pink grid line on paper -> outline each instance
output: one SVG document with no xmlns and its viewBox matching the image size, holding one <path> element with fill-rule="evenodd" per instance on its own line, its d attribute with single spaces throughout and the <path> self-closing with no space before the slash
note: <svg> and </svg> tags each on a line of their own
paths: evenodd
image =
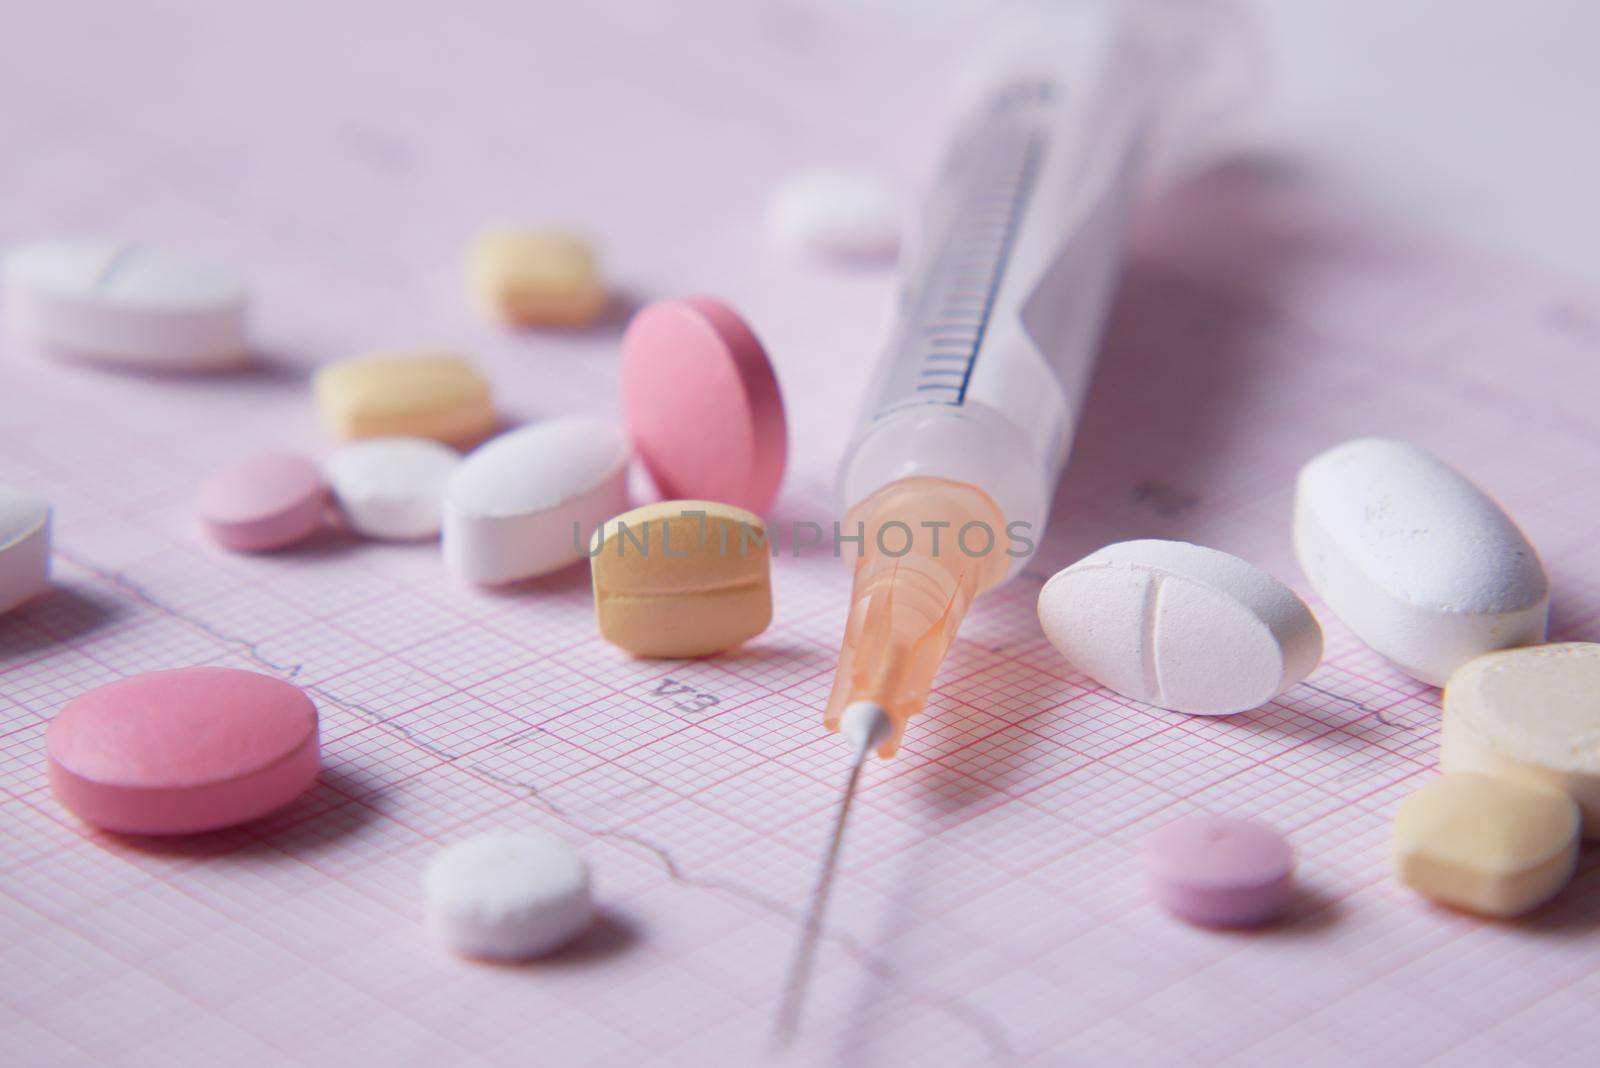
<svg viewBox="0 0 1600 1068">
<path fill-rule="evenodd" d="M 757 1062 L 839 786 L 840 745 L 819 730 L 848 578 L 826 555 L 776 561 L 776 623 L 743 653 L 685 665 L 630 661 L 597 639 L 580 569 L 505 595 L 455 588 L 430 547 L 365 545 L 336 537 L 276 558 L 229 557 L 198 539 L 187 509 L 194 483 L 218 463 L 258 446 L 328 448 L 306 402 L 308 367 L 344 351 L 443 338 L 473 349 L 515 416 L 614 410 L 616 324 L 575 336 L 509 336 L 472 323 L 455 288 L 459 249 L 484 217 L 566 214 L 592 221 L 622 288 L 640 297 L 713 289 L 747 311 L 779 364 L 794 427 L 794 466 L 774 519 L 831 522 L 830 474 L 893 298 L 888 276 L 826 273 L 776 256 L 753 236 L 771 182 L 811 158 L 850 158 L 921 174 L 938 125 L 922 104 L 965 37 L 959 20 L 705 3 L 699 34 L 649 11 L 536 18 L 515 5 L 472 4 L 474 18 L 282 5 L 212 17 L 160 5 L 97 14 L 117 48 L 83 43 L 69 2 L 38 14 L 29 45 L 0 40 L 0 92 L 28 105 L 0 112 L 0 239 L 98 229 L 207 250 L 254 273 L 267 370 L 212 380 L 157 380 L 47 363 L 13 340 L 0 349 L 0 483 L 42 489 L 58 506 L 57 590 L 0 622 L 0 893 L 0 1030 L 10 1061 L 219 1063 L 742 1064 Z M 1385 877 L 1386 818 L 1435 765 L 1436 693 L 1392 671 L 1329 617 L 1325 664 L 1269 708 L 1221 721 L 1179 718 L 1128 704 L 1066 668 L 1037 631 L 1032 599 L 1049 572 L 1108 540 L 1183 537 L 1238 553 L 1298 584 L 1287 532 L 1293 472 L 1314 451 L 1359 433 L 1404 435 L 1460 465 L 1505 502 L 1542 550 L 1556 582 L 1555 635 L 1599 639 L 1600 299 L 1548 279 L 1404 238 L 1282 175 L 1238 166 L 1210 175 L 1146 216 L 1050 535 L 1025 576 L 978 603 L 901 758 L 871 770 L 851 832 L 797 1063 L 907 1064 L 1587 1062 L 1600 992 L 1600 878 L 1592 855 L 1561 902 L 1526 923 L 1491 925 L 1421 905 Z M 307 686 L 321 706 L 327 774 L 300 803 L 250 828 L 174 843 L 130 844 L 81 828 L 50 799 L 40 763 L 48 718 L 81 690 L 140 671 L 202 662 L 264 670 Z M 535 824 L 559 829 L 594 862 L 606 919 L 572 954 L 531 968 L 465 967 L 429 946 L 418 921 L 417 876 L 436 846 L 476 829 Z M 1150 829 L 1196 808 L 1261 817 L 1288 831 L 1300 853 L 1305 890 L 1284 928 L 1245 938 L 1174 923 L 1144 898 L 1137 848 Z M 97 50 L 94 63 L 59 65 L 55 40 Z M 344 34 L 386 30 L 354 51 Z"/>
</svg>

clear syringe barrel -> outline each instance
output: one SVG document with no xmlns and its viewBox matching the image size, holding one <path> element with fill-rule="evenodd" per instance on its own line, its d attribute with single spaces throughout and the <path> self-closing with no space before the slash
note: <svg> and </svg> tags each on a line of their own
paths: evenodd
<svg viewBox="0 0 1600 1068">
<path fill-rule="evenodd" d="M 894 333 L 880 361 L 861 424 L 842 461 L 839 487 L 844 511 L 897 478 L 933 476 L 976 485 L 997 503 L 1009 532 L 998 532 L 1010 575 L 1020 569 L 1037 543 L 1079 419 L 1115 282 L 1158 76 L 1137 30 L 1105 6 L 1085 4 L 1062 18 L 1041 21 L 1021 52 L 1001 55 L 966 109 L 931 193 Z"/>
<path fill-rule="evenodd" d="M 895 728 L 879 754 L 893 754 L 906 721 L 923 707 L 931 682 L 973 598 L 1019 571 L 1037 546 L 1082 408 L 1115 281 L 1146 134 L 1163 73 L 1147 34 L 1112 4 L 1062 4 L 997 53 L 999 66 L 977 84 L 930 196 L 894 332 L 880 363 L 861 425 L 842 461 L 839 487 L 847 530 L 864 529 L 838 671 L 825 718 L 831 729 L 849 705 L 867 701 L 883 710 Z"/>
</svg>

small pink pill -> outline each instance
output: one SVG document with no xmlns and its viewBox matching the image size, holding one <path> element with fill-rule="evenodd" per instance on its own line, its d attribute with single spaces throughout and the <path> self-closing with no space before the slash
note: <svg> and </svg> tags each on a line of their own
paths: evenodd
<svg viewBox="0 0 1600 1068">
<path fill-rule="evenodd" d="M 633 316 L 622 341 L 621 386 L 626 425 L 636 450 L 665 498 L 717 501 L 761 514 L 771 505 L 783 476 L 787 454 L 787 433 L 783 404 L 774 371 L 759 340 L 735 311 L 709 296 L 653 303 Z"/>
<path fill-rule="evenodd" d="M 193 667 L 138 675 L 87 691 L 68 703 L 49 725 L 46 745 L 49 780 L 57 801 L 88 823 L 116 832 L 151 835 L 182 834 L 223 828 L 258 818 L 280 808 L 310 787 L 320 770 L 317 711 L 305 693 L 287 682 L 254 672 L 216 667 Z"/>
<path fill-rule="evenodd" d="M 328 493 L 316 463 L 297 454 L 270 452 L 252 456 L 210 475 L 200 487 L 196 505 L 199 519 L 212 538 L 225 548 L 248 553 L 283 548 L 311 536 L 321 525 Z"/>
<path fill-rule="evenodd" d="M 1146 878 L 1157 901 L 1180 918 L 1205 926 L 1236 927 L 1266 924 L 1279 916 L 1288 904 L 1293 890 L 1293 852 L 1284 837 L 1268 826 L 1254 821 L 1208 815 L 1193 815 L 1164 826 L 1148 838 L 1145 845 Z"/>
</svg>

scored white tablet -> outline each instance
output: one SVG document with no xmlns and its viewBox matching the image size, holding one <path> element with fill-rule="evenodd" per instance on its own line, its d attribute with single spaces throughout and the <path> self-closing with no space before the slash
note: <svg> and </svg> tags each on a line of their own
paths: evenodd
<svg viewBox="0 0 1600 1068">
<path fill-rule="evenodd" d="M 247 295 L 241 283 L 223 270 L 156 249 L 104 239 L 41 241 L 16 247 L 6 254 L 0 279 L 7 329 L 38 344 L 42 352 L 153 370 L 184 371 L 221 369 L 241 364 L 249 355 L 246 328 Z"/>
<path fill-rule="evenodd" d="M 1292 590 L 1251 564 L 1221 551 L 1177 541 L 1137 540 L 1107 546 L 1051 577 L 1038 596 L 1038 613 L 1047 638 L 1068 661 L 1101 684 L 1125 696 L 1166 709 L 1193 714 L 1228 715 L 1259 707 L 1305 677 L 1320 662 L 1322 633 L 1310 611 Z"/>
</svg>

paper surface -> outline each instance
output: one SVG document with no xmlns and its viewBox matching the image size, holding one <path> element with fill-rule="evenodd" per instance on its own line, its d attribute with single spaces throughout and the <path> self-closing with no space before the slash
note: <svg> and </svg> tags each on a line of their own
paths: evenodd
<svg viewBox="0 0 1600 1068">
<path fill-rule="evenodd" d="M 30 30 L 0 39 L 0 243 L 64 232 L 144 238 L 239 266 L 255 284 L 261 369 L 212 379 L 138 377 L 46 361 L 12 338 L 0 350 L 0 483 L 45 493 L 57 505 L 56 591 L 1 621 L 0 1041 L 14 1063 L 758 1064 L 843 774 L 843 745 L 819 727 L 847 593 L 847 567 L 824 554 L 775 562 L 775 625 L 740 654 L 685 665 L 633 661 L 598 640 L 581 568 L 504 594 L 458 589 L 432 547 L 366 544 L 334 535 L 281 556 L 231 556 L 201 540 L 189 504 L 204 474 L 255 447 L 330 448 L 309 406 L 307 370 L 346 352 L 397 345 L 458 344 L 481 360 L 514 418 L 614 412 L 618 314 L 592 332 L 512 336 L 474 322 L 460 262 L 473 227 L 496 218 L 560 218 L 591 226 L 613 280 L 634 300 L 712 291 L 745 311 L 775 358 L 791 413 L 793 466 L 773 522 L 832 521 L 831 476 L 894 303 L 888 274 L 829 272 L 773 253 L 761 238 L 764 195 L 790 168 L 833 159 L 879 165 L 915 180 L 938 145 L 933 98 L 964 38 L 963 19 L 784 5 L 599 5 L 560 19 L 511 4 L 301 6 L 63 5 L 29 9 Z M 1146 215 L 1050 534 L 1026 575 L 977 604 L 901 757 L 870 768 L 850 830 L 796 1064 L 1588 1062 L 1600 1033 L 1600 884 L 1592 851 L 1563 899 L 1526 922 L 1493 925 L 1425 905 L 1386 876 L 1387 816 L 1435 768 L 1437 694 L 1392 670 L 1324 612 L 1326 663 L 1277 703 L 1238 718 L 1190 719 L 1128 704 L 1067 669 L 1040 635 L 1032 601 L 1047 574 L 1109 540 L 1182 537 L 1241 555 L 1305 590 L 1288 544 L 1293 472 L 1315 451 L 1360 433 L 1406 436 L 1456 465 L 1504 503 L 1543 554 L 1554 581 L 1553 636 L 1600 640 L 1600 300 L 1556 281 L 1422 242 L 1338 208 L 1306 178 L 1242 163 L 1210 174 Z M 41 756 L 47 721 L 73 695 L 129 674 L 195 663 L 261 670 L 307 686 L 321 708 L 327 773 L 308 797 L 259 825 L 193 840 L 134 844 L 85 830 L 49 797 Z M 523 968 L 467 966 L 435 949 L 419 924 L 419 872 L 438 846 L 479 830 L 526 824 L 566 834 L 593 863 L 605 919 L 573 952 Z M 1200 932 L 1163 915 L 1144 895 L 1138 845 L 1155 826 L 1197 809 L 1269 820 L 1296 846 L 1304 889 L 1284 927 L 1252 935 Z"/>
</svg>

